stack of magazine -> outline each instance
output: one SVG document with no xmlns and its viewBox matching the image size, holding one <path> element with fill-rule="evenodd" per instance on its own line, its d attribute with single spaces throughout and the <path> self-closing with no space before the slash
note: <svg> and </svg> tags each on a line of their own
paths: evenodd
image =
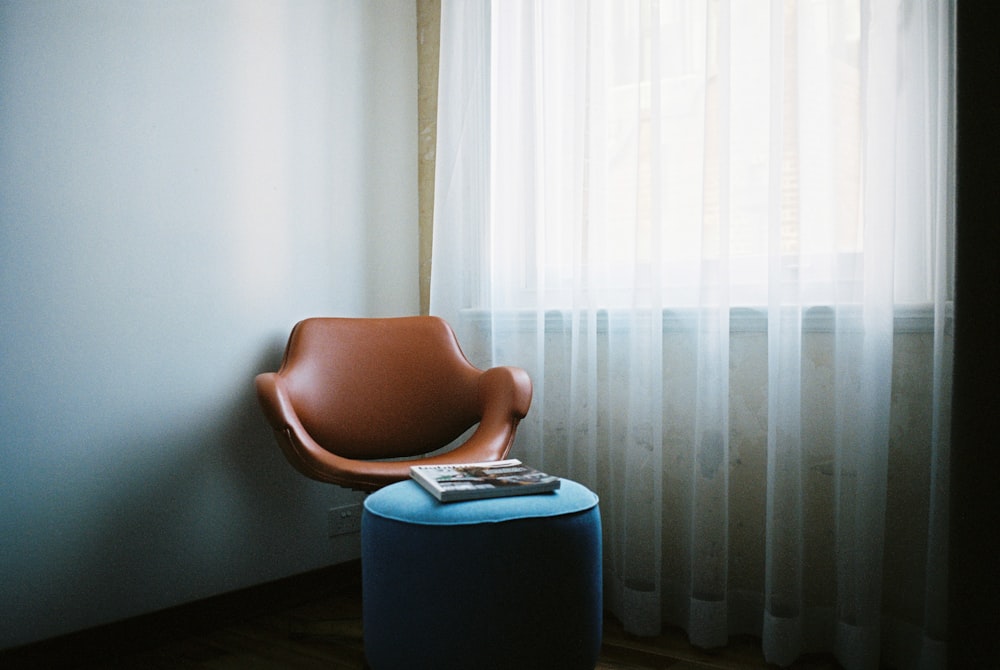
<svg viewBox="0 0 1000 670">
<path fill-rule="evenodd" d="M 561 479 L 524 465 L 517 458 L 492 462 L 449 465 L 434 465 L 412 466 L 410 470 L 411 477 L 441 502 L 446 502 L 551 492 L 559 488 Z"/>
</svg>

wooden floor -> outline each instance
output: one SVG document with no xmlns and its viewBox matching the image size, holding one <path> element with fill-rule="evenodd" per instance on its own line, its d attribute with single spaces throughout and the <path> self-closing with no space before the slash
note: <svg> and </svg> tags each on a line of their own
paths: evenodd
<svg viewBox="0 0 1000 670">
<path fill-rule="evenodd" d="M 235 596 L 226 596 L 196 604 L 17 650 L 0 653 L 0 668 L 154 669 L 191 668 L 229 670 L 325 668 L 343 670 L 365 670 L 361 628 L 360 565 L 353 563 L 303 579 L 251 590 Z M 705 651 L 690 646 L 681 631 L 667 631 L 657 638 L 638 638 L 625 634 L 616 620 L 608 616 L 598 670 L 722 670 L 777 668 L 764 662 L 757 640 L 738 637 L 726 649 Z M 837 670 L 840 666 L 829 657 L 809 657 L 792 666 L 796 670 Z"/>
</svg>

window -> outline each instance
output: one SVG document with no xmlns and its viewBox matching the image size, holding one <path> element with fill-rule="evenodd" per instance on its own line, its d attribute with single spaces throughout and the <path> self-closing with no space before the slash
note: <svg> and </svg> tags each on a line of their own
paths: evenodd
<svg viewBox="0 0 1000 670">
<path fill-rule="evenodd" d="M 886 157 L 874 155 L 886 143 L 862 132 L 862 126 L 899 131 L 896 159 L 929 147 L 904 145 L 918 131 L 929 90 L 902 74 L 899 96 L 874 112 L 865 96 L 878 95 L 875 73 L 864 69 L 859 3 L 846 0 L 787 2 L 779 13 L 757 3 L 732 3 L 727 14 L 719 2 L 670 2 L 614 3 L 494 3 L 492 19 L 490 212 L 483 300 L 497 308 L 543 307 L 690 306 L 709 302 L 756 307 L 773 302 L 812 305 L 861 302 L 865 272 L 886 263 L 895 276 L 895 301 L 927 304 L 933 287 L 928 259 L 934 240 L 934 211 L 897 205 L 866 206 L 865 174 Z M 904 175 L 920 188 L 937 189 L 927 174 Z M 897 255 L 879 248 L 875 238 L 894 240 Z"/>
</svg>

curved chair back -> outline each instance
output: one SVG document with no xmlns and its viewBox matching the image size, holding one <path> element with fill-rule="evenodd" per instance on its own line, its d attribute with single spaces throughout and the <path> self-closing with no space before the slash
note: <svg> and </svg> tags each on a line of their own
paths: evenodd
<svg viewBox="0 0 1000 670">
<path fill-rule="evenodd" d="M 293 328 L 279 371 L 258 375 L 256 382 L 260 403 L 288 459 L 301 471 L 312 478 L 367 491 L 406 478 L 412 461 L 385 461 L 380 459 L 418 459 L 422 462 L 477 462 L 505 458 L 511 447 L 519 420 L 527 414 L 531 399 L 531 381 L 521 368 L 499 367 L 484 371 L 474 367 L 465 357 L 450 326 L 438 317 L 404 317 L 379 319 L 309 318 Z M 448 453 L 423 456 L 450 444 L 478 422 L 479 426 L 471 438 Z"/>
</svg>

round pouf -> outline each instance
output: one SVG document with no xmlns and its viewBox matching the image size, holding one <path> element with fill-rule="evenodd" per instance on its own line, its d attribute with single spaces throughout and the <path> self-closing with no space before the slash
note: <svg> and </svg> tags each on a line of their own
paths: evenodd
<svg viewBox="0 0 1000 670">
<path fill-rule="evenodd" d="M 441 504 L 413 481 L 399 482 L 375 492 L 366 499 L 362 515 L 363 631 L 366 660 L 373 670 L 468 669 L 521 670 L 536 668 L 593 670 L 599 654 L 602 626 L 601 525 L 597 496 L 583 485 L 563 479 L 558 492 Z"/>
</svg>

